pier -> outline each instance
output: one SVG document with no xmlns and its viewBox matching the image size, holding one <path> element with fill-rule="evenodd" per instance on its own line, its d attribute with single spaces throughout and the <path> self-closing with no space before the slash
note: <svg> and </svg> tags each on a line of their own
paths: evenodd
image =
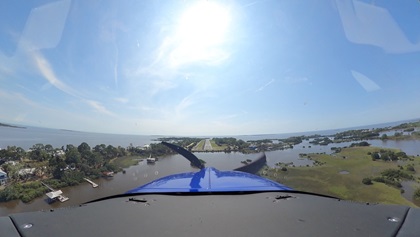
<svg viewBox="0 0 420 237">
<path fill-rule="evenodd" d="M 42 184 L 48 188 L 51 192 L 46 193 L 46 195 L 49 199 L 54 201 L 59 200 L 60 202 L 64 202 L 70 199 L 62 194 L 64 193 L 60 190 L 55 190 L 51 187 L 43 182 L 41 182 Z"/>
<path fill-rule="evenodd" d="M 99 185 L 90 180 L 91 179 L 84 178 L 84 180 L 85 180 L 91 184 L 93 188 L 95 188 L 99 186 Z"/>
</svg>

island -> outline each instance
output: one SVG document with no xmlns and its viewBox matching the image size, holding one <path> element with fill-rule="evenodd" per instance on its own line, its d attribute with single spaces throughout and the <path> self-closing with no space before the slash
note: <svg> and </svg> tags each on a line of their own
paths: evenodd
<svg viewBox="0 0 420 237">
<path fill-rule="evenodd" d="M 4 127 L 17 128 L 21 128 L 25 129 L 27 127 L 13 125 L 2 123 L 0 123 L 0 127 Z"/>
</svg>

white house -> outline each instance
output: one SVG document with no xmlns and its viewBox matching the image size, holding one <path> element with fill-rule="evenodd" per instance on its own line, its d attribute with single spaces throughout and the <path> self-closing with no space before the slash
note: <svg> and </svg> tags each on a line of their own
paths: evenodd
<svg viewBox="0 0 420 237">
<path fill-rule="evenodd" d="M 8 178 L 7 173 L 0 168 L 0 185 L 5 185 L 6 183 Z"/>
</svg>

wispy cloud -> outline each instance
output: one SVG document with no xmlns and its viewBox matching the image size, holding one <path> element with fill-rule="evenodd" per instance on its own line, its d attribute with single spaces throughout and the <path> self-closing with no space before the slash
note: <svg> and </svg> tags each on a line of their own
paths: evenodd
<svg viewBox="0 0 420 237">
<path fill-rule="evenodd" d="M 246 8 L 254 5 L 258 3 L 262 2 L 264 1 L 254 1 L 249 3 L 248 3 L 242 6 L 244 8 Z"/>
<path fill-rule="evenodd" d="M 14 122 L 25 122 L 23 123 L 31 122 L 32 117 L 34 117 L 33 114 L 37 113 L 44 114 L 48 114 L 41 111 L 49 111 L 49 109 L 39 104 L 28 98 L 23 94 L 16 92 L 11 92 L 0 90 L 0 107 L 8 107 L 9 109 L 8 113 L 2 114 L 0 117 L 3 119 L 10 120 Z M 19 106 L 10 106 L 11 104 L 15 104 Z"/>
<path fill-rule="evenodd" d="M 22 94 L 15 92 L 8 92 L 0 90 L 0 99 L 1 97 L 3 101 L 6 100 L 10 100 L 19 101 L 26 105 L 34 107 L 38 106 L 38 104 L 31 100 L 27 98 Z"/>
<path fill-rule="evenodd" d="M 119 50 L 115 42 L 114 43 L 115 51 L 115 55 L 114 72 L 114 79 L 115 87 L 118 88 L 119 80 L 118 76 L 119 72 L 118 72 L 119 56 Z"/>
<path fill-rule="evenodd" d="M 58 78 L 52 68 L 50 64 L 39 52 L 35 51 L 34 50 L 31 54 L 33 60 L 36 67 L 44 78 L 53 86 L 58 89 L 69 95 L 80 98 L 82 97 L 78 92 L 60 80 Z"/>
<path fill-rule="evenodd" d="M 91 100 L 85 100 L 86 103 L 90 106 L 97 112 L 108 115 L 114 116 L 115 115 L 111 112 L 104 106 L 99 102 Z"/>
<path fill-rule="evenodd" d="M 306 77 L 298 77 L 288 76 L 284 78 L 283 81 L 284 82 L 288 84 L 293 84 L 300 83 L 308 81 L 308 78 Z"/>
<path fill-rule="evenodd" d="M 129 102 L 129 99 L 128 98 L 118 97 L 119 98 L 114 98 L 114 100 L 120 103 L 121 103 L 125 104 Z"/>
<path fill-rule="evenodd" d="M 1 63 L 0 66 L 0 74 L 3 74 L 7 76 L 13 75 L 13 69 L 9 67 L 9 65 L 5 66 L 7 65 L 5 63 Z M 0 62 L 7 62 L 7 60 L 2 60 L 2 55 L 0 55 Z M 1 77 L 0 77 L 1 80 L 3 78 Z"/>
<path fill-rule="evenodd" d="M 256 92 L 258 92 L 263 91 L 266 87 L 275 82 L 275 80 L 273 79 L 271 80 L 256 90 Z"/>
<path fill-rule="evenodd" d="M 360 85 L 368 92 L 376 91 L 377 90 L 381 89 L 374 81 L 370 79 L 366 76 L 356 71 L 352 70 L 351 72 L 353 76 Z"/>
<path fill-rule="evenodd" d="M 97 112 L 102 113 L 108 115 L 115 115 L 99 102 L 92 100 L 84 98 L 84 96 L 74 89 L 59 79 L 56 75 L 49 62 L 37 51 L 33 51 L 31 54 L 33 60 L 36 67 L 44 78 L 46 79 L 49 84 L 44 85 L 42 88 L 45 89 L 49 87 L 49 85 L 53 86 L 63 92 L 69 95 L 81 99 L 85 103 L 91 107 Z"/>
<path fill-rule="evenodd" d="M 241 116 L 244 116 L 249 113 L 246 111 L 241 111 L 241 112 L 233 114 L 227 114 L 222 116 L 217 119 L 217 120 L 222 121 L 230 120 L 233 119 L 237 118 Z"/>
</svg>

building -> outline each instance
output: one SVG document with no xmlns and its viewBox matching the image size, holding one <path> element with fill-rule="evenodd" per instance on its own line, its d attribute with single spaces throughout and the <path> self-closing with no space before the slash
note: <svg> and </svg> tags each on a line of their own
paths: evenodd
<svg viewBox="0 0 420 237">
<path fill-rule="evenodd" d="M 21 169 L 18 171 L 18 175 L 22 177 L 25 177 L 34 175 L 35 169 L 36 168 L 23 168 L 25 169 Z"/>
<path fill-rule="evenodd" d="M 0 168 L 0 185 L 5 185 L 8 179 L 7 173 Z"/>
</svg>

